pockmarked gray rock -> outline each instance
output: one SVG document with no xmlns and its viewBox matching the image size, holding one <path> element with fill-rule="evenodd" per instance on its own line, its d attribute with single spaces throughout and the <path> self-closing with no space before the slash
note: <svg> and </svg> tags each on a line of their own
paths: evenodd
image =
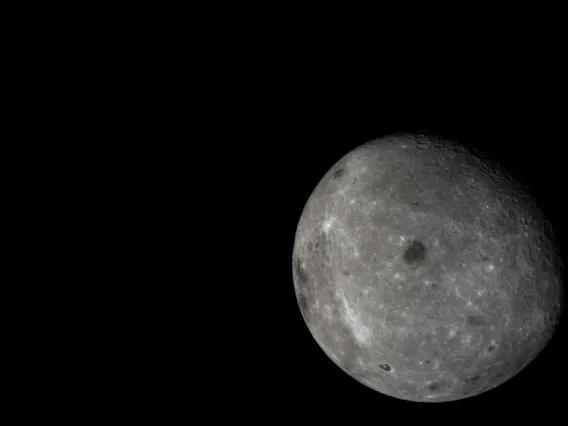
<svg viewBox="0 0 568 426">
<path fill-rule="evenodd" d="M 307 202 L 298 224 L 293 254 L 293 277 L 300 310 L 311 333 L 321 348 L 344 372 L 365 385 L 381 393 L 409 401 L 438 402 L 467 398 L 495 388 L 518 373 L 532 361 L 549 341 L 560 318 L 563 305 L 562 266 L 551 226 L 530 194 L 501 167 L 456 143 L 403 133 L 369 142 L 346 154 L 320 181 Z"/>
</svg>

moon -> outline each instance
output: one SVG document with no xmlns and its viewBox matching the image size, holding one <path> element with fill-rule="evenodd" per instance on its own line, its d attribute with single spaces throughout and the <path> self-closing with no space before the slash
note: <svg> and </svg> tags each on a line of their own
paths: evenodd
<svg viewBox="0 0 568 426">
<path fill-rule="evenodd" d="M 507 381 L 526 367 L 551 339 L 563 309 L 562 265 L 551 225 L 529 192 L 502 167 L 459 143 L 415 134 L 397 134 L 366 143 L 346 154 L 322 178 L 307 201 L 297 227 L 292 258 L 293 278 L 299 309 L 314 339 L 329 358 L 348 375 L 371 389 L 392 397 L 417 402 L 442 402 L 468 398 L 488 391 Z"/>
</svg>

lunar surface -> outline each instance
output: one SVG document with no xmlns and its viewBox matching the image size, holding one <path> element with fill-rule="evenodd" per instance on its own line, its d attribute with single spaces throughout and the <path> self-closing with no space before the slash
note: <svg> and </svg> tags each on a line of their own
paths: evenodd
<svg viewBox="0 0 568 426">
<path fill-rule="evenodd" d="M 312 335 L 322 349 L 342 370 L 361 383 L 383 394 L 410 401 L 437 402 L 457 400 L 480 394 L 498 386 L 518 373 L 533 360 L 549 341 L 560 318 L 563 306 L 562 267 L 550 224 L 530 194 L 503 169 L 457 143 L 417 135 L 401 134 L 370 142 L 348 153 L 331 168 L 311 194 L 298 223 L 292 259 L 294 284 L 300 310 Z"/>
</svg>

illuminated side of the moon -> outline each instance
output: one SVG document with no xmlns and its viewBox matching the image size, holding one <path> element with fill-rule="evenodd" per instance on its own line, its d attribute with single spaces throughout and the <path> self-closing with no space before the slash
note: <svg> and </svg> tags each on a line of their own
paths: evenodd
<svg viewBox="0 0 568 426">
<path fill-rule="evenodd" d="M 396 135 L 365 144 L 349 153 L 330 169 L 310 195 L 298 224 L 293 255 L 293 277 L 300 310 L 311 333 L 324 352 L 345 372 L 360 382 L 381 393 L 405 400 L 431 402 L 458 400 L 490 390 L 520 372 L 543 348 L 551 338 L 562 311 L 561 264 L 550 225 L 530 195 L 502 169 L 457 144 L 410 135 Z"/>
</svg>

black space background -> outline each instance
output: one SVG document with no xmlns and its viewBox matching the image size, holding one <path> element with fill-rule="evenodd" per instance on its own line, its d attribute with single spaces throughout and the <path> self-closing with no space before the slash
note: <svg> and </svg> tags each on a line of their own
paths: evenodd
<svg viewBox="0 0 568 426">
<path fill-rule="evenodd" d="M 84 134 L 94 132 L 102 147 L 86 145 L 95 158 L 97 195 L 105 202 L 93 232 L 102 235 L 102 257 L 95 256 L 95 269 L 103 271 L 101 296 L 126 311 L 127 320 L 119 323 L 103 309 L 93 316 L 96 322 L 108 315 L 116 337 L 107 348 L 107 334 L 103 328 L 104 354 L 71 371 L 82 384 L 92 387 L 82 372 L 103 377 L 95 399 L 71 385 L 67 390 L 95 406 L 82 414 L 103 412 L 111 398 L 118 406 L 135 399 L 137 409 L 125 411 L 129 417 L 165 401 L 158 409 L 161 424 L 167 414 L 195 416 L 194 409 L 204 407 L 208 415 L 262 417 L 260 424 L 276 424 L 287 413 L 299 424 L 308 423 L 304 414 L 363 417 L 376 423 L 406 419 L 463 421 L 474 415 L 491 424 L 494 412 L 521 419 L 534 413 L 546 422 L 566 400 L 566 318 L 548 347 L 520 374 L 495 390 L 474 398 L 443 404 L 412 403 L 384 396 L 353 380 L 328 359 L 308 331 L 297 304 L 292 277 L 292 253 L 296 227 L 305 204 L 320 179 L 336 161 L 356 146 L 391 133 L 424 130 L 471 143 L 515 169 L 546 207 L 567 261 L 568 241 L 564 206 L 566 199 L 566 92 L 565 46 L 556 46 L 548 29 L 563 29 L 566 23 L 554 24 L 548 19 L 555 12 L 546 7 L 541 27 L 534 25 L 532 4 L 526 20 L 514 17 L 509 6 L 504 16 L 494 18 L 499 35 L 487 34 L 487 22 L 475 19 L 463 38 L 456 34 L 464 22 L 440 10 L 440 17 L 457 28 L 426 21 L 425 28 L 415 27 L 403 14 L 369 13 L 374 24 L 322 17 L 320 6 L 312 18 L 300 8 L 263 15 L 256 4 L 250 12 L 235 2 L 240 14 L 230 11 L 223 22 L 221 8 L 215 3 L 212 24 L 197 14 L 167 12 L 165 18 L 136 19 L 130 6 L 124 16 L 101 7 L 103 15 L 117 20 L 122 42 L 94 12 L 96 30 L 86 29 L 97 42 L 105 33 L 110 47 L 90 49 L 73 30 L 59 29 L 64 39 L 77 40 L 78 48 L 63 48 L 61 56 L 71 63 L 60 70 L 50 37 L 32 36 L 48 43 L 47 60 L 29 67 L 36 74 L 46 74 L 38 83 L 53 90 L 36 105 L 22 94 L 22 102 L 56 113 L 65 125 L 46 114 L 48 124 L 65 128 L 80 148 Z M 53 107 L 62 86 L 70 86 L 71 100 L 63 102 L 78 115 L 80 132 L 67 124 L 74 120 Z M 22 378 L 22 384 L 43 396 L 56 395 L 60 369 L 49 366 L 55 377 L 37 390 Z M 134 251 L 135 263 L 124 262 L 124 275 L 107 272 L 103 266 L 119 264 Z M 83 109 L 74 98 L 93 103 L 95 114 Z M 64 410 L 75 407 L 73 399 L 57 398 Z M 42 124 L 30 119 L 26 126 L 47 133 Z M 106 235 L 106 218 L 120 230 Z M 75 10 L 73 19 L 63 18 L 82 27 L 83 20 Z M 111 182 L 97 192 L 99 175 Z M 75 52 L 85 52 L 87 61 L 77 63 Z M 52 349 L 46 346 L 31 354 L 43 356 Z M 44 412 L 25 400 L 28 412 Z M 127 282 L 124 299 L 114 292 Z M 213 149 L 213 154 L 195 153 L 203 146 Z M 192 218 L 203 212 L 212 223 Z M 62 360 L 66 365 L 76 352 L 72 350 Z M 92 70 L 94 76 L 83 77 L 82 68 Z M 504 21 L 515 21 L 519 28 L 508 28 Z M 440 40 L 427 39 L 438 28 Z M 51 80 L 50 68 L 64 83 Z M 109 129 L 122 122 L 123 133 Z M 494 17 L 493 6 L 481 14 Z M 320 29 L 316 23 L 329 23 L 330 29 Z M 305 17 L 306 32 L 296 19 Z M 59 156 L 67 163 L 67 146 Z M 113 377 L 107 379 L 107 357 Z M 77 179 L 62 172 L 65 182 Z M 131 31 L 133 22 L 145 29 Z M 203 233 L 205 242 L 197 241 L 197 233 Z M 37 57 L 23 48 L 23 56 Z M 212 296 L 197 295 L 203 288 Z M 121 354 L 120 346 L 134 347 Z M 131 278 L 138 269 L 142 279 Z M 81 156 L 76 168 L 85 167 Z M 207 385 L 196 382 L 203 375 Z M 93 339 L 81 329 L 78 334 Z"/>
<path fill-rule="evenodd" d="M 252 307 L 250 326 L 245 332 L 253 342 L 244 355 L 247 381 L 253 386 L 242 392 L 258 404 L 284 412 L 291 410 L 350 414 L 356 411 L 365 417 L 374 418 L 387 409 L 392 413 L 432 414 L 500 412 L 509 417 L 513 411 L 523 418 L 522 407 L 558 406 L 566 397 L 565 339 L 567 326 L 561 324 L 552 341 L 525 370 L 498 388 L 476 397 L 448 403 L 411 403 L 382 395 L 357 382 L 342 371 L 325 355 L 311 335 L 298 308 L 293 286 L 291 257 L 296 227 L 305 204 L 315 186 L 332 165 L 351 149 L 370 140 L 393 133 L 425 130 L 475 146 L 514 171 L 519 179 L 528 185 L 539 202 L 544 206 L 553 225 L 565 260 L 567 248 L 565 217 L 566 182 L 564 153 L 566 149 L 565 112 L 564 101 L 556 86 L 558 79 L 508 72 L 498 75 L 492 70 L 478 74 L 475 69 L 465 74 L 422 75 L 418 80 L 413 70 L 391 79 L 379 74 L 376 81 L 369 85 L 369 74 L 361 85 L 356 74 L 326 76 L 325 72 L 293 73 L 269 88 L 259 102 L 259 112 L 246 120 L 259 134 L 260 142 L 251 149 L 252 167 L 249 193 L 255 239 L 250 242 L 256 253 L 250 260 L 254 265 L 253 290 L 246 305 Z"/>
</svg>

